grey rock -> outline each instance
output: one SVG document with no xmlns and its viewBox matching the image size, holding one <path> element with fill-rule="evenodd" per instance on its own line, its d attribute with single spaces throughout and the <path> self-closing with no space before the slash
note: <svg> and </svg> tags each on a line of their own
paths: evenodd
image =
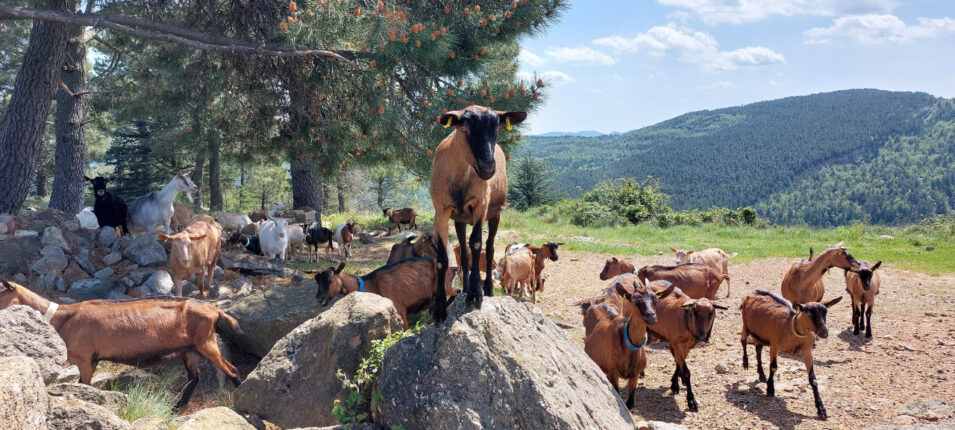
<svg viewBox="0 0 955 430">
<path fill-rule="evenodd" d="M 386 352 L 375 391 L 388 400 L 372 405 L 374 421 L 387 426 L 400 425 L 407 428 L 455 429 L 490 428 L 582 428 L 621 429 L 634 427 L 630 413 L 602 372 L 583 350 L 536 307 L 528 303 L 519 303 L 508 297 L 487 297 L 481 309 L 465 312 L 463 300 L 456 300 L 449 309 L 449 318 L 443 325 L 426 328 L 417 336 L 400 341 Z"/>
<path fill-rule="evenodd" d="M 33 263 L 31 270 L 35 273 L 39 274 L 56 273 L 62 272 L 67 266 L 69 262 L 61 248 L 54 246 L 47 246 L 40 252 L 44 254 L 40 259 Z"/>
<path fill-rule="evenodd" d="M 233 291 L 232 295 L 236 297 L 247 294 L 252 292 L 253 286 L 250 280 L 244 277 L 235 279 L 231 285 Z M 299 285 L 302 281 L 298 281 Z"/>
<path fill-rule="evenodd" d="M 214 279 L 218 279 L 225 275 L 225 271 L 220 267 L 216 266 L 214 270 Z"/>
<path fill-rule="evenodd" d="M 36 237 L 19 237 L 15 238 L 10 238 L 0 241 L 0 276 L 12 276 L 19 273 L 28 273 L 31 267 L 30 263 L 40 257 L 40 240 Z"/>
<path fill-rule="evenodd" d="M 106 391 L 97 389 L 89 385 L 76 383 L 61 383 L 47 387 L 47 391 L 50 396 L 63 397 L 72 397 L 102 406 L 116 414 L 128 404 L 129 398 L 125 393 L 114 391 Z"/>
<path fill-rule="evenodd" d="M 94 273 L 93 277 L 97 279 L 104 280 L 108 279 L 114 272 L 112 268 L 108 267 L 106 267 Z"/>
<path fill-rule="evenodd" d="M 16 231 L 16 224 L 15 217 L 10 214 L 0 214 L 0 225 L 3 225 L 0 228 L 0 234 L 4 234 L 9 233 Z"/>
<path fill-rule="evenodd" d="M 121 283 L 117 281 L 113 281 L 96 279 L 85 279 L 73 283 L 67 291 L 68 295 L 76 300 L 81 301 L 106 298 L 109 293 L 115 289 L 125 291 L 125 286 Z"/>
<path fill-rule="evenodd" d="M 76 300 L 69 297 L 63 296 L 65 297 L 60 297 L 58 300 L 60 304 L 73 304 L 78 303 Z"/>
<path fill-rule="evenodd" d="M 729 373 L 729 369 L 726 363 L 720 363 L 716 364 L 715 369 L 715 371 L 719 374 L 724 374 Z"/>
<path fill-rule="evenodd" d="M 63 223 L 62 225 L 65 229 L 69 231 L 74 232 L 80 229 L 81 225 L 80 224 L 77 220 L 71 220 Z"/>
<path fill-rule="evenodd" d="M 210 291 L 210 297 L 215 298 L 222 300 L 231 298 L 232 288 L 228 286 L 220 285 Z"/>
<path fill-rule="evenodd" d="M 48 398 L 39 368 L 34 360 L 23 356 L 0 357 L 0 398 L 2 402 L 0 409 L 0 422 L 5 429 L 41 429 L 46 428 L 47 422 Z"/>
<path fill-rule="evenodd" d="M 284 276 L 284 267 L 279 260 L 271 261 L 261 256 L 227 251 L 223 251 L 220 255 L 219 264 L 223 269 L 237 272 L 246 275 Z"/>
<path fill-rule="evenodd" d="M 170 295 L 174 285 L 170 274 L 164 270 L 157 270 L 150 275 L 141 285 L 148 293 L 146 294 L 157 295 Z"/>
<path fill-rule="evenodd" d="M 15 237 L 34 237 L 38 238 L 39 237 L 39 233 L 35 231 L 31 230 L 17 230 L 13 233 Z"/>
<path fill-rule="evenodd" d="M 138 269 L 139 267 L 139 265 L 134 263 L 135 264 L 129 264 L 122 269 L 128 272 L 131 272 Z"/>
<path fill-rule="evenodd" d="M 237 344 L 242 350 L 259 357 L 265 356 L 276 342 L 304 322 L 318 315 L 322 310 L 314 296 L 317 286 L 314 280 L 307 280 L 303 283 L 288 287 L 274 286 L 265 292 L 254 291 L 238 300 L 234 300 L 222 308 L 225 312 L 237 319 L 244 334 L 224 333 L 224 335 Z"/>
<path fill-rule="evenodd" d="M 671 423 L 656 421 L 640 421 L 635 424 L 634 429 L 637 430 L 689 430 L 688 428 L 682 425 Z"/>
<path fill-rule="evenodd" d="M 900 413 L 914 417 L 917 419 L 927 421 L 936 421 L 945 419 L 955 417 L 955 406 L 940 400 L 934 399 L 924 399 L 919 401 L 903 405 L 900 409 Z"/>
<path fill-rule="evenodd" d="M 167 261 L 167 255 L 165 250 L 161 244 L 152 236 L 148 235 L 141 235 L 134 240 L 124 251 L 124 256 L 141 266 L 148 266 L 159 265 Z"/>
<path fill-rule="evenodd" d="M 18 283 L 23 284 L 27 283 L 27 276 L 22 273 L 16 273 L 18 274 L 14 275 L 13 280 Z"/>
<path fill-rule="evenodd" d="M 147 288 L 140 286 L 128 288 L 126 294 L 133 298 L 141 298 L 145 297 L 149 295 L 149 291 Z"/>
<path fill-rule="evenodd" d="M 41 243 L 44 246 L 55 246 L 59 247 L 66 252 L 70 252 L 71 248 L 69 244 L 64 237 L 62 231 L 57 227 L 51 226 L 45 228 L 42 236 Z"/>
<path fill-rule="evenodd" d="M 88 274 L 91 275 L 96 272 L 96 268 L 90 259 L 88 249 L 80 249 L 78 253 L 74 257 L 74 259 L 79 266 Z"/>
<path fill-rule="evenodd" d="M 94 374 L 91 381 L 91 385 L 102 390 L 125 390 L 135 383 L 156 383 L 160 382 L 160 377 L 147 371 L 137 368 L 129 368 L 129 369 L 118 371 L 99 371 Z"/>
<path fill-rule="evenodd" d="M 38 311 L 30 307 L 19 305 L 14 305 L 0 311 L 0 357 L 21 356 L 29 357 L 37 362 L 43 381 L 53 382 L 66 361 L 67 355 L 66 346 L 64 342 L 51 325 L 45 322 Z"/>
<path fill-rule="evenodd" d="M 132 427 L 136 430 L 169 430 L 169 428 L 166 423 L 166 422 L 159 418 L 153 417 L 148 417 L 142 418 L 136 420 L 131 423 Z"/>
<path fill-rule="evenodd" d="M 50 406 L 47 423 L 50 430 L 58 430 L 88 429 L 93 430 L 132 430 L 132 426 L 127 422 L 121 419 L 105 407 L 73 397 L 63 397 L 51 396 L 50 401 Z"/>
<path fill-rule="evenodd" d="M 105 298 L 105 299 L 110 300 L 118 301 L 119 300 L 128 300 L 133 298 L 133 297 L 124 293 L 124 289 L 114 289 L 109 292 Z"/>
<path fill-rule="evenodd" d="M 215 407 L 201 410 L 190 415 L 179 417 L 172 422 L 179 430 L 254 430 L 255 428 L 247 422 L 244 418 L 234 411 L 226 407 Z"/>
<path fill-rule="evenodd" d="M 156 269 L 150 269 L 140 269 L 129 273 L 129 277 L 136 285 L 140 285 L 147 279 L 156 272 Z"/>
<path fill-rule="evenodd" d="M 370 293 L 353 293 L 340 300 L 328 310 L 300 325 L 276 343 L 255 369 L 233 394 L 236 411 L 258 415 L 268 421 L 287 428 L 294 427 L 332 425 L 337 422 L 331 412 L 335 399 L 344 400 L 344 392 L 336 374 L 339 368 L 347 375 L 353 375 L 362 359 L 368 354 L 373 340 L 380 339 L 402 329 L 402 322 L 390 300 Z"/>
<path fill-rule="evenodd" d="M 57 375 L 53 383 L 58 384 L 63 383 L 78 382 L 79 378 L 79 371 L 76 365 L 71 365 L 67 367 L 62 369 Z"/>
<path fill-rule="evenodd" d="M 102 260 L 104 264 L 110 266 L 117 263 L 123 259 L 122 254 L 118 252 L 113 252 L 105 256 L 104 256 Z"/>
<path fill-rule="evenodd" d="M 68 266 L 63 272 L 63 277 L 67 283 L 71 284 L 79 280 L 86 279 L 90 278 L 90 275 L 80 266 L 78 262 L 74 260 Z"/>
<path fill-rule="evenodd" d="M 97 236 L 97 241 L 105 247 L 109 247 L 116 241 L 117 237 L 115 229 L 110 227 L 105 227 L 100 230 Z"/>
</svg>

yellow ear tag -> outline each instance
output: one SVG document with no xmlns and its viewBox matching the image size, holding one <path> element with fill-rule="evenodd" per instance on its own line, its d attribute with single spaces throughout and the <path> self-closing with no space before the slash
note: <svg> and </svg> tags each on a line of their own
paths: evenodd
<svg viewBox="0 0 955 430">
<path fill-rule="evenodd" d="M 511 131 L 512 130 L 512 126 L 509 117 L 506 117 L 506 129 L 507 131 Z"/>
<path fill-rule="evenodd" d="M 447 128 L 451 127 L 452 119 L 451 115 L 450 117 L 449 115 L 447 122 L 444 126 L 444 128 Z"/>
</svg>

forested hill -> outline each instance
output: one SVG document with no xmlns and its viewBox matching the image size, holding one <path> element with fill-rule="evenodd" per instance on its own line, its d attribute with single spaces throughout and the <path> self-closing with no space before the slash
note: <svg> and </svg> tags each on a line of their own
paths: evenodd
<svg viewBox="0 0 955 430">
<path fill-rule="evenodd" d="M 753 206 L 775 223 L 792 224 L 834 225 L 859 220 L 875 223 L 912 222 L 933 214 L 955 209 L 955 142 L 952 130 L 955 117 L 952 101 L 921 93 L 868 90 L 850 90 L 787 98 L 722 109 L 693 112 L 647 127 L 618 135 L 591 137 L 531 137 L 521 150 L 548 161 L 549 167 L 556 170 L 556 187 L 575 198 L 601 180 L 612 178 L 654 176 L 671 198 L 673 209 Z"/>
</svg>

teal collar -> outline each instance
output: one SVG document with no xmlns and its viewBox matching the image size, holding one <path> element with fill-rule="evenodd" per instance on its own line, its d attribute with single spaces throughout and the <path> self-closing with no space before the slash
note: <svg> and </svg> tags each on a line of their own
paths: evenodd
<svg viewBox="0 0 955 430">
<path fill-rule="evenodd" d="M 359 285 L 358 291 L 361 292 L 365 292 L 364 286 L 364 282 L 362 278 L 361 277 L 357 277 L 357 278 Z"/>
<path fill-rule="evenodd" d="M 248 236 L 245 237 L 246 241 L 245 245 L 247 248 L 250 244 L 250 239 L 252 239 Z"/>
<path fill-rule="evenodd" d="M 623 333 L 623 338 L 627 347 L 632 350 L 637 351 L 641 349 L 646 345 L 648 338 L 646 334 L 641 345 L 635 347 L 631 341 L 630 341 L 628 332 L 629 324 L 630 320 L 628 319 L 625 325 Z"/>
</svg>

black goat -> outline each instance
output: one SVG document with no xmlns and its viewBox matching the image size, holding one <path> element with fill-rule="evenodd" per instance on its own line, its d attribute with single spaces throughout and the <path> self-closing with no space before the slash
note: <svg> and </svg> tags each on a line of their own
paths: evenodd
<svg viewBox="0 0 955 430">
<path fill-rule="evenodd" d="M 252 236 L 244 235 L 239 232 L 235 232 L 228 240 L 228 243 L 233 244 L 243 244 L 246 250 L 256 255 L 262 255 L 259 239 L 257 235 Z"/>
<path fill-rule="evenodd" d="M 318 249 L 319 245 L 326 244 L 329 251 L 333 249 L 334 232 L 329 229 L 324 227 L 317 223 L 315 223 L 307 229 L 305 240 L 306 244 L 309 245 L 309 261 L 312 261 L 312 252 L 314 252 L 317 259 Z"/>
<path fill-rule="evenodd" d="M 115 178 L 105 178 L 98 176 L 92 179 L 84 176 L 84 179 L 90 182 L 93 187 L 95 200 L 93 211 L 101 228 L 107 226 L 112 228 L 121 227 L 123 236 L 128 234 L 127 219 L 127 204 L 121 197 L 117 196 L 106 190 L 106 184 L 115 180 Z"/>
</svg>

